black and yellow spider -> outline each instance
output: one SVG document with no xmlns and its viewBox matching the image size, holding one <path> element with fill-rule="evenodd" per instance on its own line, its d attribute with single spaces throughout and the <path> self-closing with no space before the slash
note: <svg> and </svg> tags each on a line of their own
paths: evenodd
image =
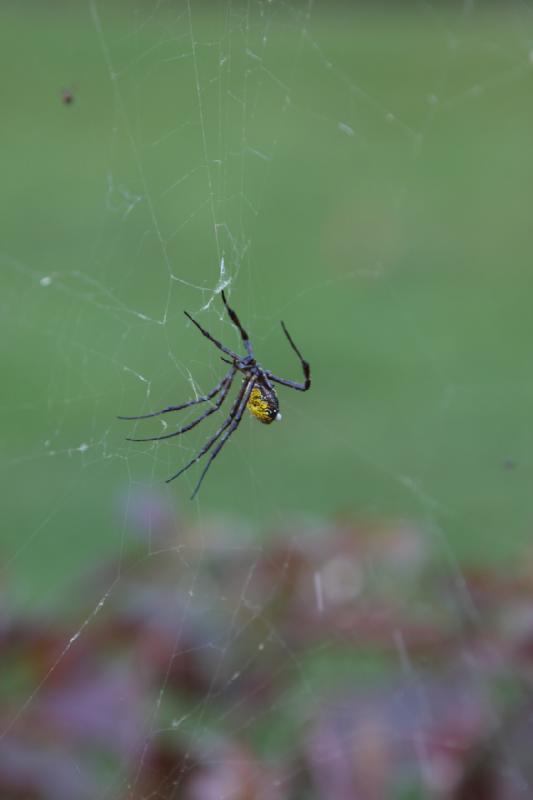
<svg viewBox="0 0 533 800">
<path fill-rule="evenodd" d="M 217 340 L 188 313 L 184 313 L 206 338 L 231 359 L 221 358 L 225 362 L 231 364 L 230 368 L 218 384 L 207 394 L 179 406 L 170 406 L 159 411 L 137 416 L 119 416 L 124 420 L 136 420 L 145 419 L 180 410 L 217 398 L 213 405 L 200 416 L 178 430 L 164 435 L 142 438 L 128 438 L 128 441 L 140 442 L 162 440 L 178 436 L 190 430 L 219 409 L 224 401 L 238 372 L 243 375 L 242 385 L 227 418 L 192 460 L 166 481 L 172 481 L 192 466 L 218 442 L 215 448 L 211 453 L 192 494 L 191 499 L 195 497 L 210 466 L 226 442 L 239 425 L 246 407 L 262 423 L 268 424 L 281 419 L 278 400 L 273 382 L 300 391 L 307 391 L 311 384 L 309 363 L 303 358 L 282 321 L 281 326 L 292 348 L 300 360 L 304 376 L 303 383 L 277 377 L 271 372 L 262 368 L 255 358 L 252 345 L 246 332 L 242 326 L 236 313 L 228 304 L 223 290 L 222 299 L 229 316 L 239 332 L 247 355 L 242 358 Z"/>
</svg>

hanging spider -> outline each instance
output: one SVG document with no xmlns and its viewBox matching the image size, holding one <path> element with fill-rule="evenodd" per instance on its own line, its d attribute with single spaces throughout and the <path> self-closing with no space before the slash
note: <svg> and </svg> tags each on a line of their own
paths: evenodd
<svg viewBox="0 0 533 800">
<path fill-rule="evenodd" d="M 206 338 L 230 358 L 221 357 L 224 362 L 230 364 L 230 368 L 218 384 L 207 394 L 178 406 L 170 406 L 158 411 L 138 416 L 120 416 L 119 419 L 128 420 L 147 419 L 209 401 L 216 397 L 216 401 L 204 413 L 177 431 L 159 436 L 140 438 L 130 438 L 126 440 L 138 442 L 162 440 L 178 436 L 192 429 L 206 418 L 220 409 L 238 372 L 243 376 L 241 387 L 228 415 L 223 423 L 192 460 L 166 481 L 171 482 L 192 466 L 218 442 L 212 451 L 192 494 L 191 499 L 195 497 L 210 466 L 224 445 L 240 424 L 246 407 L 261 423 L 268 424 L 281 419 L 277 395 L 273 384 L 276 383 L 300 391 L 307 391 L 311 386 L 310 365 L 304 359 L 282 321 L 281 325 L 290 345 L 300 360 L 304 376 L 303 383 L 277 377 L 271 372 L 262 368 L 255 358 L 251 342 L 235 311 L 228 304 L 223 290 L 222 299 L 231 321 L 239 331 L 246 353 L 244 357 L 238 355 L 218 341 L 187 312 L 183 312 Z"/>
</svg>

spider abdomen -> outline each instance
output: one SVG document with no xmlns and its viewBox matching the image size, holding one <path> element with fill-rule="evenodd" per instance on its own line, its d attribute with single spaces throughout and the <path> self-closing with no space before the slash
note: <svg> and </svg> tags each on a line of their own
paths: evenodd
<svg viewBox="0 0 533 800">
<path fill-rule="evenodd" d="M 281 419 L 279 412 L 279 405 L 277 396 L 274 390 L 265 385 L 256 383 L 252 390 L 247 405 L 250 412 L 261 422 L 265 424 L 270 424 L 277 419 Z"/>
</svg>

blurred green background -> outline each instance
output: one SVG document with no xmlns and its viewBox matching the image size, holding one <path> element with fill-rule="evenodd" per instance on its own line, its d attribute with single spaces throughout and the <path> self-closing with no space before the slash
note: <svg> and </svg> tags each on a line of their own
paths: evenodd
<svg viewBox="0 0 533 800">
<path fill-rule="evenodd" d="M 340 5 L 297 2 L 237 4 L 101 2 L 4 3 L 1 42 L 2 242 L 0 246 L 2 563 L 11 590 L 21 603 L 52 604 L 87 564 L 123 548 L 127 500 L 149 487 L 194 521 L 221 514 L 244 519 L 252 535 L 297 516 L 316 521 L 333 515 L 414 520 L 452 559 L 514 559 L 530 540 L 532 464 L 531 252 L 532 246 L 533 19 L 524 4 Z M 262 363 L 279 374 L 299 379 L 299 368 L 280 331 L 282 317 L 313 368 L 313 390 L 303 395 L 280 389 L 283 423 L 267 428 L 248 418 L 213 466 L 196 502 L 188 503 L 197 471 L 163 484 L 203 444 L 210 425 L 161 446 L 127 443 L 125 436 L 156 434 L 160 423 L 120 423 L 115 415 L 143 413 L 187 398 L 214 385 L 224 370 L 216 352 L 185 320 L 184 308 L 231 347 L 238 342 L 216 295 L 225 280 Z"/>
</svg>

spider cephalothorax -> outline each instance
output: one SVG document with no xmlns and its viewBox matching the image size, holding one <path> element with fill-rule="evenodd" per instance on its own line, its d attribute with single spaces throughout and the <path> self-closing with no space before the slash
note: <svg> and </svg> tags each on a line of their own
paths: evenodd
<svg viewBox="0 0 533 800">
<path fill-rule="evenodd" d="M 269 371 L 262 368 L 255 359 L 251 343 L 234 310 L 229 306 L 222 290 L 222 299 L 231 320 L 238 329 L 247 354 L 243 357 L 236 354 L 217 340 L 194 319 L 188 312 L 184 312 L 191 321 L 215 346 L 230 358 L 221 358 L 231 367 L 218 384 L 207 394 L 181 405 L 168 407 L 156 412 L 134 417 L 119 417 L 120 419 L 133 420 L 145 419 L 184 409 L 193 405 L 216 399 L 207 411 L 177 431 L 159 436 L 143 438 L 130 438 L 129 441 L 151 441 L 168 439 L 186 432 L 219 409 L 227 396 L 237 372 L 243 375 L 242 384 L 227 418 L 214 434 L 192 460 L 166 481 L 171 482 L 195 463 L 218 442 L 212 451 L 196 485 L 192 497 L 196 495 L 211 464 L 229 438 L 239 425 L 246 408 L 262 423 L 268 424 L 281 419 L 278 399 L 273 382 L 300 391 L 307 391 L 311 384 L 309 364 L 303 358 L 283 323 L 281 325 L 290 345 L 300 359 L 305 381 L 301 383 L 277 377 Z"/>
</svg>

